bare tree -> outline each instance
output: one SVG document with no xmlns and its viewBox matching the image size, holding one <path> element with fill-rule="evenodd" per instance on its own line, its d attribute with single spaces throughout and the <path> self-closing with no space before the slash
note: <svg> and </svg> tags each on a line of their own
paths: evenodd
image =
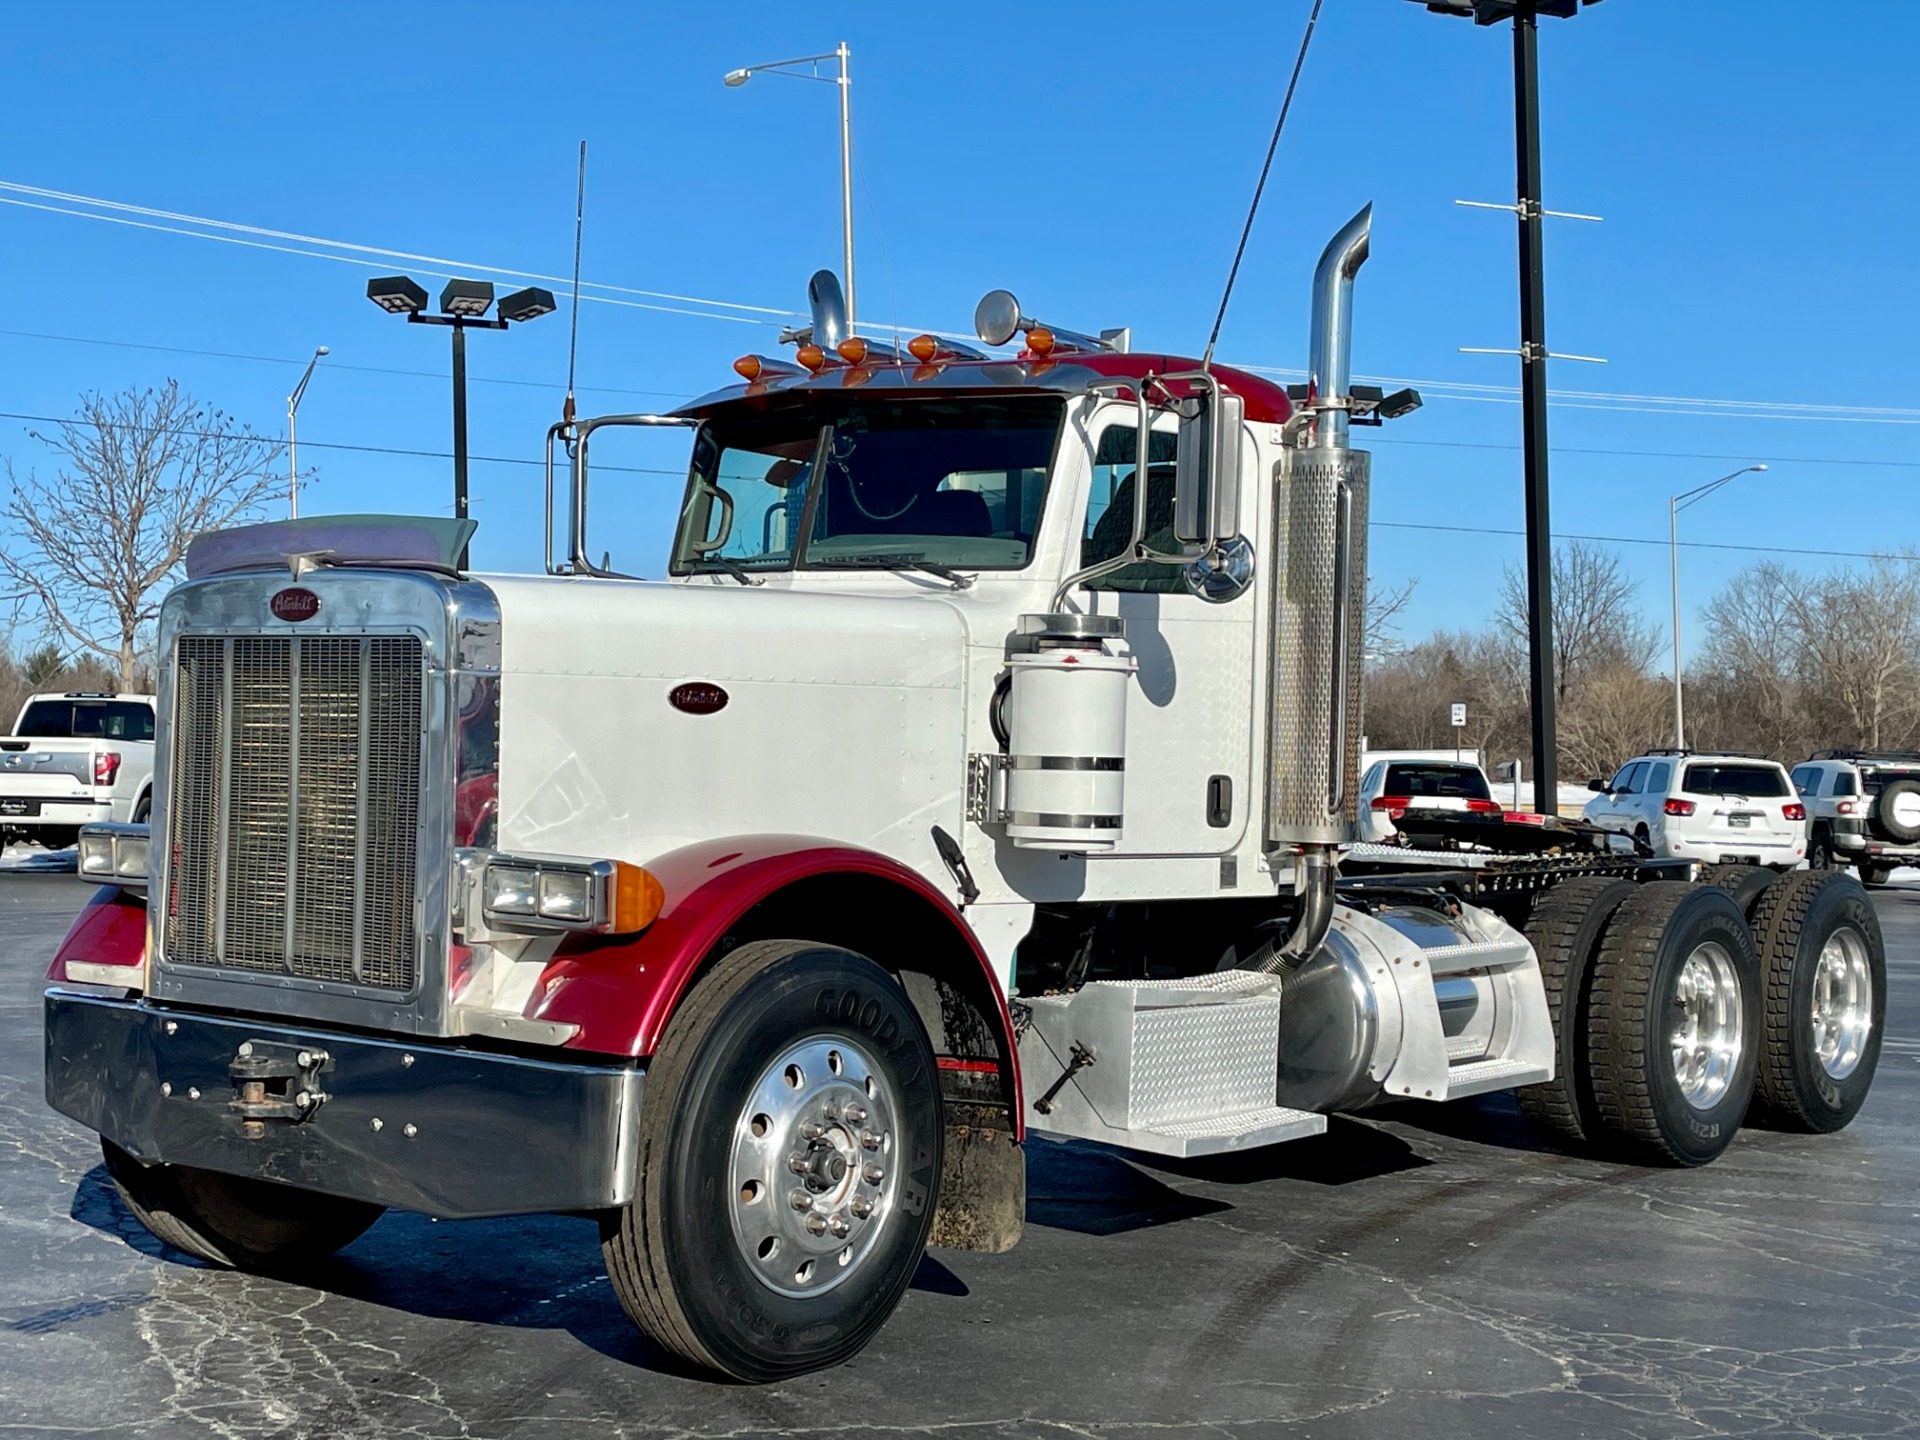
<svg viewBox="0 0 1920 1440">
<path fill-rule="evenodd" d="M 1657 649 L 1661 634 L 1641 615 L 1637 598 L 1638 583 L 1626 573 L 1618 555 L 1577 539 L 1554 549 L 1551 570 L 1556 686 L 1557 699 L 1565 703 L 1586 678 L 1623 666 L 1644 671 Z M 1526 577 L 1521 569 L 1510 565 L 1504 570 L 1501 607 L 1495 622 L 1509 645 L 1524 657 L 1528 649 L 1530 631 Z"/>
<path fill-rule="evenodd" d="M 198 405 L 171 380 L 158 389 L 131 388 L 115 395 L 83 394 L 77 414 L 51 435 L 29 432 L 60 458 L 56 476 L 44 482 L 30 471 L 23 480 L 7 461 L 13 496 L 4 512 L 15 541 L 0 551 L 0 571 L 19 596 L 39 603 L 53 633 L 116 665 L 122 688 L 135 686 L 143 634 L 157 615 L 161 588 L 175 575 L 194 536 L 248 516 L 285 483 L 271 470 L 282 448 L 213 407 Z"/>
<path fill-rule="evenodd" d="M 1419 582 L 1418 577 L 1413 577 L 1397 588 L 1383 588 L 1369 583 L 1365 611 L 1365 651 L 1371 662 L 1399 653 L 1404 648 L 1398 638 L 1400 617 L 1410 603 Z"/>
</svg>

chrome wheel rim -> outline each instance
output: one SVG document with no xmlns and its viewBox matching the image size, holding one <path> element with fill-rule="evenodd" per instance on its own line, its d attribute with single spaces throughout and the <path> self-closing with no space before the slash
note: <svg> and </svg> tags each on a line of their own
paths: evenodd
<svg viewBox="0 0 1920 1440">
<path fill-rule="evenodd" d="M 1705 1111 L 1719 1103 L 1730 1085 L 1741 1059 L 1744 1027 L 1739 976 L 1730 953 L 1716 941 L 1698 946 L 1682 964 L 1677 978 L 1674 999 L 1675 1026 L 1670 1039 L 1672 1071 L 1681 1094 L 1693 1109 Z"/>
<path fill-rule="evenodd" d="M 851 1277 L 870 1257 L 896 1205 L 899 1184 L 895 1162 L 897 1101 L 889 1084 L 858 1044 L 838 1035 L 812 1037 L 789 1048 L 762 1071 L 737 1119 L 731 1148 L 729 1213 L 733 1238 L 745 1263 L 764 1285 L 782 1295 L 802 1298 L 827 1292 Z"/>
<path fill-rule="evenodd" d="M 1835 930 L 1825 941 L 1814 973 L 1811 1002 L 1812 1048 L 1826 1074 L 1834 1080 L 1844 1080 L 1858 1068 L 1872 1029 L 1873 984 L 1866 941 L 1858 931 L 1845 927 Z"/>
</svg>

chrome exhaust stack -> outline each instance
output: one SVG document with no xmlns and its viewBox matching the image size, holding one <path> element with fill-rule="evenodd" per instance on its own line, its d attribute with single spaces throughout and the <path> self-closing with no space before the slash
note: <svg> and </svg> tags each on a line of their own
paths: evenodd
<svg viewBox="0 0 1920 1440">
<path fill-rule="evenodd" d="M 1303 406 L 1312 419 L 1276 467 L 1271 553 L 1283 567 L 1273 586 L 1266 838 L 1269 849 L 1295 852 L 1297 908 L 1293 929 L 1258 968 L 1288 971 L 1318 950 L 1333 916 L 1334 848 L 1358 839 L 1358 761 L 1361 730 L 1369 454 L 1348 448 L 1353 279 L 1369 254 L 1371 207 L 1366 207 L 1330 240 L 1316 268 L 1313 294 L 1309 397 Z"/>
</svg>

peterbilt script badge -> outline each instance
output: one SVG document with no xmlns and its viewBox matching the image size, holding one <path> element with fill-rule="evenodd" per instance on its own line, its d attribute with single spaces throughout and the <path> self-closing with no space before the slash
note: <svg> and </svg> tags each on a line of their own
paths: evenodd
<svg viewBox="0 0 1920 1440">
<path fill-rule="evenodd" d="M 721 686 L 707 682 L 688 682 L 675 687 L 668 695 L 669 703 L 675 708 L 691 715 L 708 715 L 723 709 L 729 701 L 729 694 Z"/>
<path fill-rule="evenodd" d="M 269 601 L 269 608 L 274 617 L 281 620 L 298 623 L 311 619 L 320 609 L 320 597 L 312 591 L 299 587 L 290 587 L 276 592 Z"/>
</svg>

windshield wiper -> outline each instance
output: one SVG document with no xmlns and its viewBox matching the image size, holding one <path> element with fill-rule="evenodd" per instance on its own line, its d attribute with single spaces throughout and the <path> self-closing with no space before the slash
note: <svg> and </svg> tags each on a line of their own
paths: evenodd
<svg viewBox="0 0 1920 1440">
<path fill-rule="evenodd" d="M 764 584 L 764 577 L 754 576 L 736 562 L 721 556 L 707 555 L 692 563 L 695 569 L 718 568 L 734 578 L 743 585 L 756 586 Z"/>
<path fill-rule="evenodd" d="M 821 568 L 854 568 L 922 571 L 947 581 L 954 590 L 963 590 L 971 587 L 977 577 L 971 574 L 965 574 L 945 565 L 910 555 L 892 555 L 854 556 L 828 560 L 815 559 L 814 563 Z"/>
</svg>

